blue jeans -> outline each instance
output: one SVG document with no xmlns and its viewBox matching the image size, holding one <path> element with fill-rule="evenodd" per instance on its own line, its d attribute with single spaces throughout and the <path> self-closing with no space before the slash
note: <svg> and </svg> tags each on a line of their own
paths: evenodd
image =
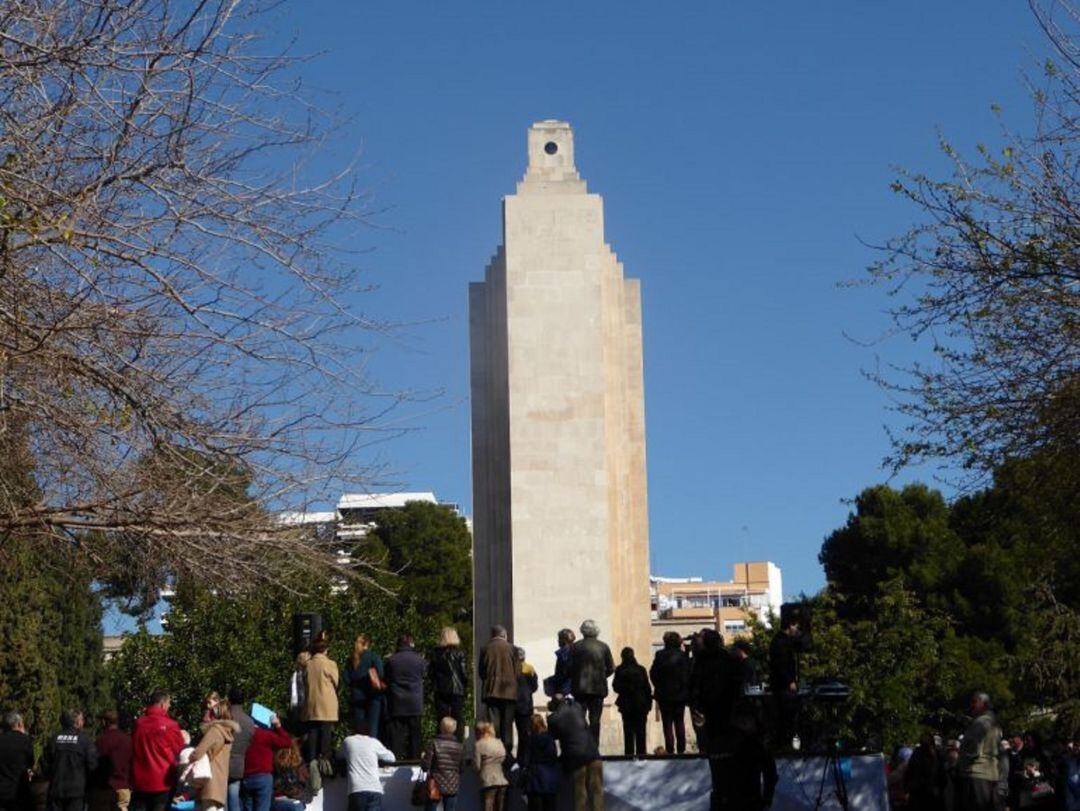
<svg viewBox="0 0 1080 811">
<path fill-rule="evenodd" d="M 381 811 L 382 807 L 382 794 L 378 792 L 366 792 L 362 791 L 349 794 L 348 801 L 348 811 Z"/>
<path fill-rule="evenodd" d="M 270 811 L 273 798 L 273 778 L 271 774 L 255 774 L 244 778 L 242 785 L 245 796 L 243 804 L 246 811 Z"/>
<path fill-rule="evenodd" d="M 227 787 L 227 811 L 245 811 L 242 794 L 242 780 L 229 780 Z"/>
<path fill-rule="evenodd" d="M 363 703 L 351 704 L 351 718 L 354 725 L 359 721 L 363 721 L 367 723 L 371 737 L 378 738 L 380 733 L 380 726 L 384 699 L 380 696 L 376 696 Z"/>
<path fill-rule="evenodd" d="M 299 800 L 282 797 L 275 797 L 271 804 L 271 811 L 302 811 L 305 807 L 304 803 Z"/>
<path fill-rule="evenodd" d="M 441 801 L 442 807 L 442 811 L 455 811 L 457 799 L 457 795 L 444 795 Z M 427 801 L 425 811 L 434 811 L 438 808 L 439 804 L 438 802 Z"/>
</svg>

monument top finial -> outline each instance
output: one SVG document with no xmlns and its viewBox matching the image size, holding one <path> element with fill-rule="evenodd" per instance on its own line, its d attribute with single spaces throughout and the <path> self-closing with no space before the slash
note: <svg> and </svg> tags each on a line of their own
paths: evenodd
<svg viewBox="0 0 1080 811">
<path fill-rule="evenodd" d="M 529 186 L 537 185 L 547 191 L 584 191 L 584 185 L 575 169 L 573 131 L 567 122 L 549 119 L 533 124 L 528 131 L 528 166 L 523 183 Z M 547 184 L 561 184 L 557 188 Z"/>
</svg>

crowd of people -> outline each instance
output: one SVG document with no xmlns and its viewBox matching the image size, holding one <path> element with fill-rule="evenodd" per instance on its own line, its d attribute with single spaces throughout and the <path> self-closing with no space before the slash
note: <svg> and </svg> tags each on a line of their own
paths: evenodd
<svg viewBox="0 0 1080 811">
<path fill-rule="evenodd" d="M 511 644 L 506 628 L 496 625 L 478 657 L 475 690 L 482 710 L 467 761 L 464 709 L 472 671 L 455 628 L 443 628 L 436 646 L 424 656 L 408 633 L 400 636 L 393 654 L 382 657 L 364 634 L 356 637 L 350 657 L 340 666 L 329 655 L 329 637 L 320 633 L 298 656 L 288 685 L 289 711 L 283 722 L 275 715 L 252 720 L 253 707 L 240 689 L 206 694 L 200 729 L 193 739 L 170 714 L 171 696 L 165 691 L 156 692 L 128 731 L 114 709 L 102 714 L 99 734 L 92 738 L 81 712 L 67 711 L 38 759 L 19 713 L 8 713 L 0 739 L 0 811 L 183 811 L 197 807 L 206 811 L 301 811 L 331 774 L 347 776 L 350 811 L 380 808 L 379 764 L 419 760 L 426 774 L 424 804 L 454 811 L 463 767 L 477 770 L 484 809 L 503 810 L 512 783 L 536 811 L 554 809 L 562 783 L 570 783 L 576 809 L 603 808 L 602 723 L 610 682 L 622 721 L 625 754 L 638 757 L 647 754 L 646 721 L 655 700 L 663 721 L 664 745 L 657 752 L 686 753 L 688 712 L 701 750 L 710 753 L 715 785 L 742 786 L 766 806 L 776 780 L 776 770 L 753 726 L 737 712 L 742 683 L 752 678 L 747 645 L 737 644 L 727 651 L 715 631 L 702 631 L 688 646 L 678 634 L 668 634 L 647 670 L 630 647 L 621 650 L 618 666 L 596 623 L 587 619 L 576 632 L 565 628 L 557 634 L 553 674 L 542 680 L 522 649 Z M 431 697 L 439 728 L 432 740 L 422 741 L 421 723 Z M 335 749 L 335 732 L 343 721 L 350 732 Z M 538 708 L 533 701 L 542 691 L 547 705 Z"/>
<path fill-rule="evenodd" d="M 1051 811 L 1080 811 L 1080 741 L 1059 741 L 1046 745 L 1037 732 L 1021 732 L 1005 735 L 998 723 L 988 695 L 979 692 L 972 697 L 970 710 L 973 720 L 959 739 L 945 739 L 928 731 L 915 746 L 902 746 L 894 753 L 889 765 L 888 783 L 893 807 L 919 811 L 1017 811 L 1030 808 Z"/>
<path fill-rule="evenodd" d="M 81 711 L 67 710 L 38 758 L 19 712 L 8 712 L 0 732 L 0 811 L 302 811 L 330 775 L 346 775 L 350 811 L 378 811 L 383 793 L 380 764 L 418 760 L 426 776 L 413 799 L 432 810 L 455 811 L 463 769 L 475 768 L 485 811 L 503 811 L 512 792 L 525 798 L 529 811 L 553 811 L 564 782 L 581 811 L 603 808 L 603 762 L 600 753 L 605 707 L 612 703 L 620 714 L 625 756 L 646 755 L 646 719 L 656 706 L 665 742 L 654 753 L 680 755 L 688 751 L 688 725 L 712 772 L 712 808 L 763 809 L 770 806 L 778 771 L 765 741 L 768 726 L 773 745 L 782 748 L 798 725 L 798 624 L 790 622 L 776 637 L 769 654 L 772 712 L 764 720 L 761 699 L 746 687 L 757 683 L 748 642 L 724 647 L 719 633 L 707 628 L 689 639 L 668 632 L 647 669 L 630 647 L 621 649 L 618 664 L 595 622 L 587 619 L 577 630 L 558 631 L 552 675 L 542 680 L 503 626 L 495 626 L 477 658 L 475 691 L 481 712 L 473 741 L 466 742 L 465 703 L 473 670 L 454 628 L 443 628 L 436 647 L 422 655 L 409 634 L 400 635 L 395 651 L 384 658 L 372 649 L 370 638 L 359 635 L 341 669 L 329 655 L 329 639 L 322 633 L 299 655 L 288 686 L 289 712 L 284 721 L 237 690 L 206 694 L 200 728 L 194 739 L 170 716 L 171 698 L 165 690 L 154 693 L 128 732 L 115 709 L 102 713 L 98 734 L 92 738 Z M 919 811 L 1017 811 L 1028 808 L 1080 811 L 1080 744 L 1065 742 L 1045 746 L 1036 732 L 1004 736 L 986 694 L 977 693 L 970 704 L 972 722 L 961 737 L 947 742 L 928 732 L 915 747 L 902 747 L 890 762 L 888 780 L 892 805 Z M 420 721 L 433 703 L 437 733 L 425 742 Z M 349 734 L 335 748 L 343 721 Z M 547 699 L 544 707 L 533 704 L 540 693 Z"/>
<path fill-rule="evenodd" d="M 9 712 L 3 719 L 4 728 L 0 735 L 0 807 L 7 811 L 161 811 L 168 809 L 219 808 L 235 811 L 300 811 L 311 797 L 306 769 L 296 741 L 273 716 L 267 728 L 256 726 L 244 708 L 243 692 L 233 689 L 226 700 L 213 693 L 207 696 L 198 741 L 193 745 L 192 736 L 170 715 L 171 697 L 166 691 L 155 692 L 129 731 L 121 728 L 119 714 L 111 708 L 102 714 L 96 739 L 87 732 L 85 715 L 75 709 L 62 712 L 59 732 L 49 737 L 39 758 L 35 759 L 33 743 L 18 712 Z"/>
</svg>

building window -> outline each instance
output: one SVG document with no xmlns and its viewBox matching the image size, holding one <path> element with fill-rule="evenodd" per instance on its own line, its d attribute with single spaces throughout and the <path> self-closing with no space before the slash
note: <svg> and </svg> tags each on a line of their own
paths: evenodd
<svg viewBox="0 0 1080 811">
<path fill-rule="evenodd" d="M 724 621 L 724 634 L 727 635 L 741 633 L 746 631 L 746 625 L 745 621 L 737 620 L 739 621 Z"/>
</svg>

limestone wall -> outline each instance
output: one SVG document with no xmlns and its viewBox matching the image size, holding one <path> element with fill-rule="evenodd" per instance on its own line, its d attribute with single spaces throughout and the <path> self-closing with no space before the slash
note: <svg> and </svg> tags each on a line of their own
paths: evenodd
<svg viewBox="0 0 1080 811">
<path fill-rule="evenodd" d="M 622 267 L 604 240 L 603 200 L 588 192 L 573 164 L 573 132 L 560 122 L 542 122 L 529 130 L 529 167 L 515 194 L 504 199 L 504 240 L 482 283 L 470 285 L 476 618 L 477 645 L 485 644 L 491 623 L 504 623 L 543 676 L 552 673 L 556 633 L 561 626 L 576 629 L 586 617 L 597 621 L 616 658 L 622 646 L 633 645 L 646 667 L 649 661 L 648 547 L 640 297 L 638 282 L 624 279 Z"/>
</svg>

